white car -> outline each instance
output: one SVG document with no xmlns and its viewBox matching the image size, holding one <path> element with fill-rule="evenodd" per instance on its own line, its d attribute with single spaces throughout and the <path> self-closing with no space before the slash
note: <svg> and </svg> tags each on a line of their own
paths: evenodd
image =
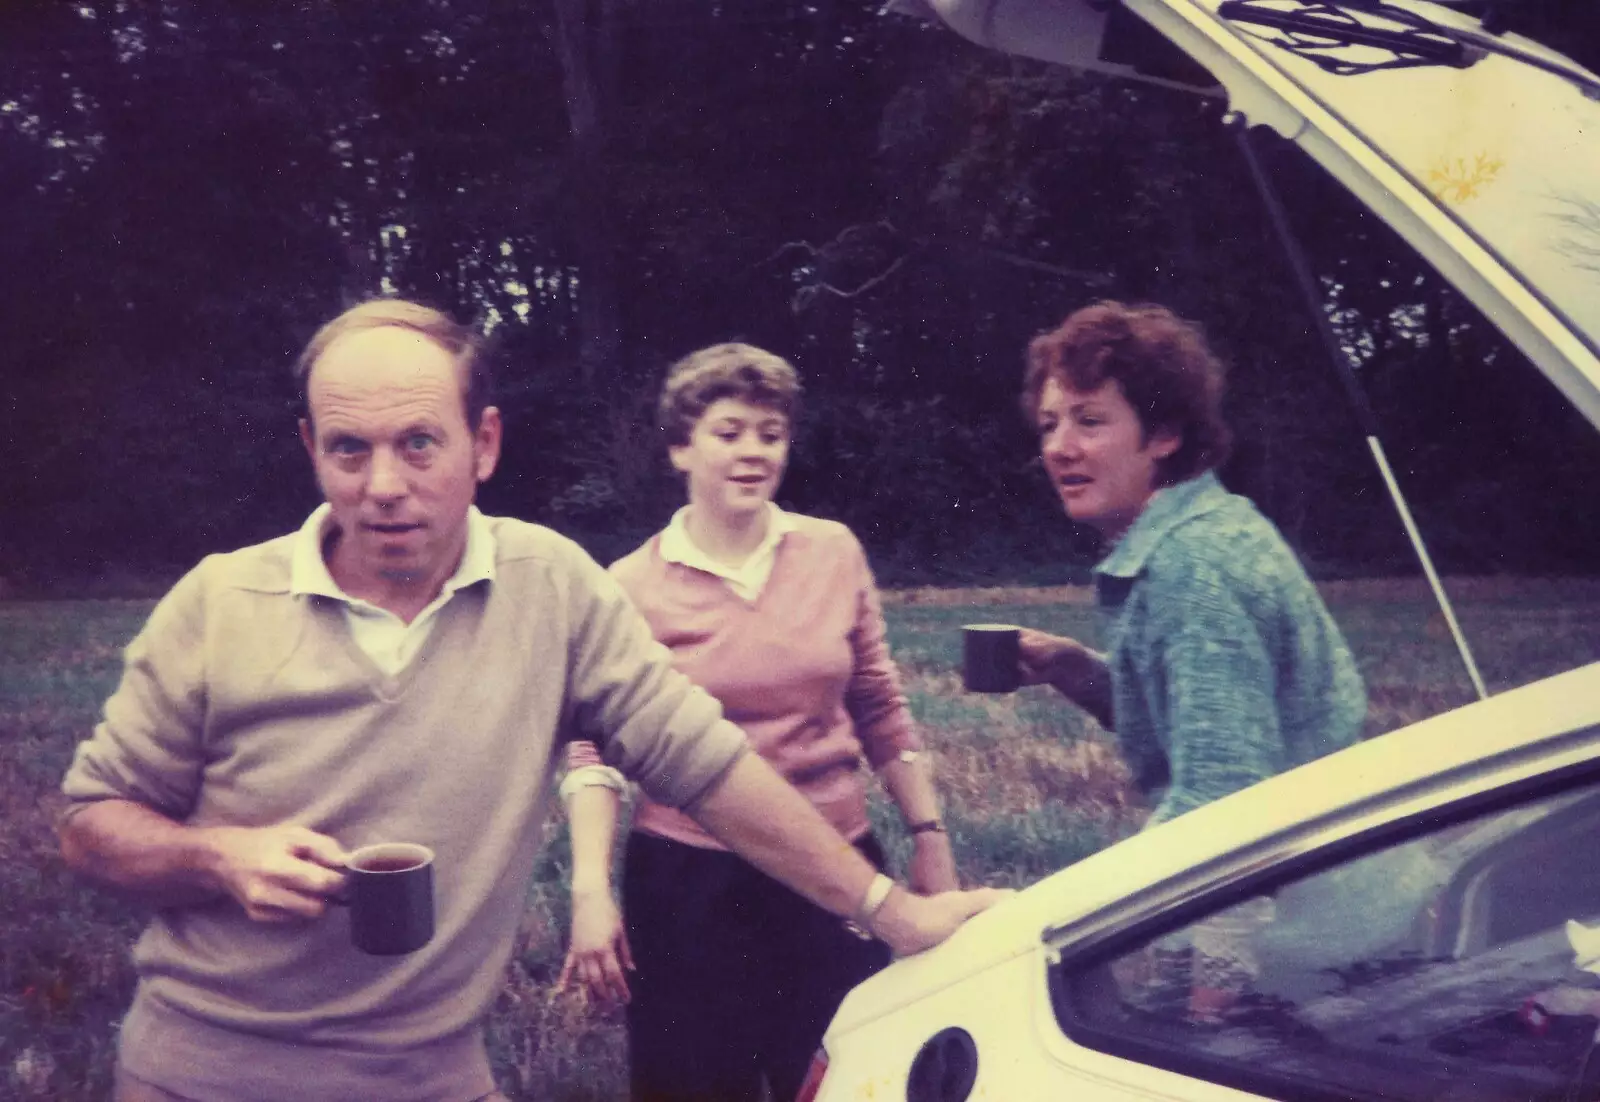
<svg viewBox="0 0 1600 1102">
<path fill-rule="evenodd" d="M 1122 842 L 1053 875 L 976 918 L 938 949 L 898 962 L 850 993 L 827 1033 L 802 1102 L 1022 1102 L 1028 1100 L 1400 1099 L 1463 1102 L 1597 1099 L 1600 1087 L 1600 662 L 1459 708 L 1290 772 Z M 1600 78 L 1529 40 L 1490 34 L 1460 11 L 1418 0 L 1122 0 L 1129 10 L 1211 73 L 1245 123 L 1267 125 L 1306 150 L 1450 278 L 1595 425 L 1600 425 Z M 1096 0 L 901 0 L 984 45 L 1065 65 L 1131 72 L 1101 52 L 1110 4 Z"/>
</svg>

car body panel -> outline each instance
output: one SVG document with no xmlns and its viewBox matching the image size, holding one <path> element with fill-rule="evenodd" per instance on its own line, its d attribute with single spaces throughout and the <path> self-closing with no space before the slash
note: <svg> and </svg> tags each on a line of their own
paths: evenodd
<svg viewBox="0 0 1600 1102">
<path fill-rule="evenodd" d="M 1123 939 L 1197 901 L 1326 848 L 1511 785 L 1600 759 L 1600 662 L 1456 709 L 1285 773 L 1107 848 L 1037 883 L 970 921 L 941 947 L 898 961 L 847 996 L 824 1039 L 831 1066 L 817 1100 L 906 1098 L 906 1075 L 921 1043 L 942 1029 L 957 1025 L 972 1034 L 981 1057 L 973 1098 L 1016 1097 L 1016 1083 L 1048 1084 L 1052 1093 L 1070 1083 L 1094 1099 L 1240 1099 L 1252 1095 L 1078 1045 L 1062 1031 L 1052 1010 L 1047 982 L 1050 963 L 1094 953 L 1111 937 Z"/>
<path fill-rule="evenodd" d="M 896 1102 L 907 1097 L 908 1072 L 923 1040 L 950 1026 L 967 1030 L 979 1053 L 977 1078 L 969 1097 L 977 1102 L 1021 1102 L 1017 1084 L 1038 1084 L 1053 1099 L 1091 1099 L 1101 1102 L 1148 1102 L 1153 1099 L 1185 1099 L 1197 1102 L 1235 1102 L 1252 1096 L 1217 1084 L 1197 1081 L 1171 1072 L 1131 1065 L 1129 1061 L 1076 1044 L 1062 1032 L 1053 1013 L 1048 985 L 1048 955 L 1044 947 L 1037 943 L 1027 952 L 992 965 L 961 984 L 958 998 L 925 999 L 902 1008 L 901 1012 L 828 1037 L 830 1069 L 815 1102 Z"/>
<path fill-rule="evenodd" d="M 1049 943 L 1057 948 L 1081 945 L 1108 929 L 1119 932 L 1194 895 L 1263 871 L 1325 844 L 1509 783 L 1600 756 L 1600 666 L 1600 661 L 1448 712 L 1292 770 L 1120 842 L 1042 880 L 972 920 L 936 950 L 901 960 L 853 990 L 840 1008 L 829 1034 L 843 1033 Z"/>
</svg>

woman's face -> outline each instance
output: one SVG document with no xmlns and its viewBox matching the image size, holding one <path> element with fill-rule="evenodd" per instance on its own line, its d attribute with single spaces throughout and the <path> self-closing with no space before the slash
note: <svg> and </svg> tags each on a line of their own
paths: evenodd
<svg viewBox="0 0 1600 1102">
<path fill-rule="evenodd" d="M 1066 380 L 1053 375 L 1046 380 L 1040 395 L 1037 418 L 1043 464 L 1070 518 L 1093 527 L 1110 539 L 1118 538 L 1137 519 L 1157 487 L 1159 461 L 1173 454 L 1181 444 L 1180 435 L 1166 431 L 1145 434 L 1137 415 L 1116 380 L 1107 380 L 1092 390 L 1078 391 Z"/>
<path fill-rule="evenodd" d="M 674 467 L 686 475 L 689 503 L 724 519 L 735 519 L 767 506 L 780 485 L 788 457 L 790 430 L 789 418 L 779 411 L 735 398 L 723 398 L 711 404 L 696 423 L 688 443 L 670 448 L 670 457 Z"/>
</svg>

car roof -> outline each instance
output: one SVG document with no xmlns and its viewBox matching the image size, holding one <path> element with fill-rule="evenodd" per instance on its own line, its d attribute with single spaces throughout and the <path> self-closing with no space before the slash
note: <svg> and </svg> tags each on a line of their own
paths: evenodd
<svg viewBox="0 0 1600 1102">
<path fill-rule="evenodd" d="M 1512 34 L 1490 35 L 1475 18 L 1425 0 L 1328 0 L 1311 11 L 1297 0 L 1121 0 L 1132 11 L 1222 84 L 1232 109 L 1251 125 L 1266 125 L 1307 152 L 1414 247 L 1502 330 L 1593 424 L 1600 428 L 1600 140 L 1600 77 L 1536 42 Z M 1134 66 L 1106 62 L 1106 26 L 1117 13 L 1087 0 L 895 0 L 893 7 L 934 16 L 971 40 L 1006 53 L 1137 76 Z"/>
</svg>

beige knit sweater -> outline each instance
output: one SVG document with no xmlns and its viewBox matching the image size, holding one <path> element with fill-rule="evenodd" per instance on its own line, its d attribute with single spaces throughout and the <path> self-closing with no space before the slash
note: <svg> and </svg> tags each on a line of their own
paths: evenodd
<svg viewBox="0 0 1600 1102">
<path fill-rule="evenodd" d="M 138 990 L 122 1032 L 121 1057 L 129 1072 L 199 1102 L 470 1099 L 490 1089 L 480 1023 L 500 987 L 539 851 L 554 752 L 565 731 L 600 732 L 604 756 L 664 804 L 681 807 L 705 792 L 745 749 L 743 733 L 722 719 L 717 703 L 678 674 L 614 581 L 571 541 L 531 524 L 491 517 L 497 548 L 495 578 L 466 588 L 446 605 L 422 652 L 397 677 L 383 676 L 356 645 L 335 601 L 289 594 L 290 537 L 205 560 L 167 595 L 127 652 L 124 676 L 92 738 L 80 745 L 62 788 L 71 801 L 131 798 L 190 825 L 301 823 L 352 848 L 378 841 L 420 841 L 436 850 L 436 937 L 423 951 L 397 958 L 368 957 L 350 947 L 347 913 L 337 908 L 317 922 L 277 925 L 252 923 L 231 899 L 157 913 L 135 948 Z"/>
</svg>

